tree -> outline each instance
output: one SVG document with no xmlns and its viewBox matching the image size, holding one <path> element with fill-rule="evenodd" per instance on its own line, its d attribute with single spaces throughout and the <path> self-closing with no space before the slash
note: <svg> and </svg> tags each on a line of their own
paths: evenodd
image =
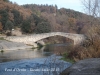
<svg viewBox="0 0 100 75">
<path fill-rule="evenodd" d="M 0 31 L 4 30 L 3 29 L 2 23 L 0 21 Z"/>
<path fill-rule="evenodd" d="M 14 21 L 16 26 L 17 24 L 17 26 L 23 21 L 23 17 L 21 16 L 19 11 L 14 9 L 13 8 L 12 12 L 14 15 Z"/>
<path fill-rule="evenodd" d="M 34 19 L 36 27 L 37 26 L 39 22 L 40 24 L 41 20 L 40 17 L 36 16 L 38 15 L 32 14 L 32 16 Z"/>
<path fill-rule="evenodd" d="M 3 9 L 1 11 L 0 9 L 0 13 L 1 17 L 0 20 L 2 24 L 3 28 L 3 30 L 6 22 L 7 22 L 8 18 L 8 14 L 7 10 Z"/>
<path fill-rule="evenodd" d="M 28 20 L 24 20 L 21 27 L 21 30 L 26 33 L 30 33 L 31 32 L 30 28 L 31 30 L 31 25 L 29 21 Z"/>
<path fill-rule="evenodd" d="M 9 0 L 8 0 L 4 0 L 2 1 L 9 2 Z"/>
<path fill-rule="evenodd" d="M 74 29 L 76 28 L 76 19 L 74 18 L 68 18 L 69 28 Z"/>
<path fill-rule="evenodd" d="M 11 31 L 14 27 L 13 23 L 12 22 L 8 20 L 5 25 L 5 29 L 4 27 L 5 30 L 10 30 Z"/>
<path fill-rule="evenodd" d="M 85 10 L 85 12 L 89 15 L 95 16 L 96 17 L 100 17 L 100 0 L 83 0 L 83 2 L 82 2 L 84 6 Z"/>
<path fill-rule="evenodd" d="M 84 44 L 87 46 L 87 50 L 85 51 L 86 53 L 85 52 L 86 57 L 93 57 L 91 58 L 96 57 L 96 58 L 100 57 L 100 18 L 97 17 L 100 17 L 100 0 L 83 0 L 83 4 L 85 8 L 86 11 L 85 11 L 89 16 L 90 25 L 91 25 L 88 30 L 87 34 L 88 38 L 87 43 Z"/>
<path fill-rule="evenodd" d="M 90 28 L 91 30 L 89 30 L 89 34 L 91 34 L 92 37 L 93 34 L 92 33 L 94 33 L 95 32 L 96 35 L 96 32 L 98 32 L 99 29 L 98 29 L 100 27 L 100 18 L 99 18 L 100 17 L 100 0 L 82 0 L 83 1 L 83 5 L 84 5 L 85 11 L 87 14 L 90 15 L 89 20 L 90 21 L 90 25 L 92 26 Z M 98 26 L 99 25 L 99 26 Z M 95 30 L 95 31 L 94 30 Z M 90 31 L 91 31 L 91 32 Z"/>
<path fill-rule="evenodd" d="M 51 31 L 51 27 L 49 23 L 47 22 L 42 22 L 38 24 L 35 31 L 37 33 L 47 33 Z"/>
</svg>

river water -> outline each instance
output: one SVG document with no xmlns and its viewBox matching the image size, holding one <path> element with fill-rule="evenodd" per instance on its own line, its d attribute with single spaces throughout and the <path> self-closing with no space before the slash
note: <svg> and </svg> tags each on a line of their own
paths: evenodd
<svg viewBox="0 0 100 75">
<path fill-rule="evenodd" d="M 58 56 L 61 52 L 69 50 L 68 49 L 68 44 L 54 44 L 56 45 L 51 45 L 44 47 L 40 48 L 42 49 L 37 49 L 31 50 L 33 49 L 26 50 L 22 50 L 10 51 L 6 51 L 2 53 L 0 53 L 0 75 L 59 75 L 59 73 L 63 71 L 65 69 L 71 65 L 71 63 L 63 61 L 64 60 L 60 60 L 61 56 Z"/>
<path fill-rule="evenodd" d="M 43 47 L 39 49 L 35 49 L 21 50 L 17 50 L 11 51 L 13 50 L 10 51 L 0 52 L 0 63 L 5 62 L 18 60 L 25 59 L 30 59 L 39 58 L 43 58 L 49 56 L 53 54 L 55 54 L 59 55 L 61 52 L 68 51 L 69 47 L 68 44 L 69 46 L 68 42 L 67 44 L 54 44 Z"/>
</svg>

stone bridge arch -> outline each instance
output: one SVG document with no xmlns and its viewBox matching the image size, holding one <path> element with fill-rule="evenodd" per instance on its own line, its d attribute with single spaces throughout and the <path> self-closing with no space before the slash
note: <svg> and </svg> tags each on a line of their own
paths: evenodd
<svg viewBox="0 0 100 75">
<path fill-rule="evenodd" d="M 7 40 L 15 42 L 21 42 L 26 44 L 30 44 L 36 46 L 35 42 L 37 42 L 41 40 L 49 37 L 55 36 L 59 35 L 57 36 L 62 36 L 73 40 L 74 41 L 74 45 L 76 45 L 82 43 L 84 41 L 85 37 L 84 35 L 80 34 L 67 33 L 61 32 L 50 32 L 52 33 L 47 33 L 37 34 L 29 35 L 25 36 L 27 35 L 21 36 L 13 36 L 5 38 Z"/>
<path fill-rule="evenodd" d="M 74 40 L 71 39 L 63 36 L 57 35 L 56 36 L 52 36 L 39 40 L 40 41 L 44 41 L 46 43 L 50 42 L 55 43 L 55 42 L 58 43 L 69 43 L 67 42 L 74 44 Z M 37 40 L 37 42 L 38 42 L 38 41 Z"/>
<path fill-rule="evenodd" d="M 37 42 L 43 39 L 54 36 L 60 36 L 68 38 L 74 41 L 74 45 L 76 45 L 82 43 L 84 41 L 85 37 L 84 35 L 80 34 L 67 33 L 61 32 L 51 32 L 53 33 L 48 33 L 38 34 L 41 35 L 37 38 L 36 39 L 35 41 Z M 36 35 L 38 35 L 37 33 Z"/>
</svg>

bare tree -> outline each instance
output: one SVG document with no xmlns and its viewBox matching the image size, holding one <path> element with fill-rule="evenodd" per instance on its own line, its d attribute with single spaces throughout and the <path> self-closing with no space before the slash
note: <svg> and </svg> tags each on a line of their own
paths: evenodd
<svg viewBox="0 0 100 75">
<path fill-rule="evenodd" d="M 88 18 L 90 22 L 91 23 L 87 23 L 91 25 L 90 26 L 87 33 L 88 38 L 88 42 L 86 43 L 88 43 L 88 47 L 87 48 L 88 52 L 84 53 L 91 56 L 88 57 L 100 57 L 100 51 L 99 53 L 100 47 L 100 0 L 82 0 L 82 3 L 85 9 L 86 14 L 90 15 L 88 17 L 90 18 Z"/>
<path fill-rule="evenodd" d="M 82 0 L 82 3 L 84 7 L 86 13 L 89 15 L 96 17 L 100 17 L 100 0 Z"/>
</svg>

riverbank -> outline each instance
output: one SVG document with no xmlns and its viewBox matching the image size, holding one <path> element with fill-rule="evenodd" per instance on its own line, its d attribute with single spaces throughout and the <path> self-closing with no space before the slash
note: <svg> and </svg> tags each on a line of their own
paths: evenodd
<svg viewBox="0 0 100 75">
<path fill-rule="evenodd" d="M 3 51 L 9 50 L 13 50 L 26 49 L 32 48 L 32 46 L 29 46 L 22 43 L 12 42 L 4 40 L 0 40 L 0 51 L 4 50 Z"/>
</svg>

